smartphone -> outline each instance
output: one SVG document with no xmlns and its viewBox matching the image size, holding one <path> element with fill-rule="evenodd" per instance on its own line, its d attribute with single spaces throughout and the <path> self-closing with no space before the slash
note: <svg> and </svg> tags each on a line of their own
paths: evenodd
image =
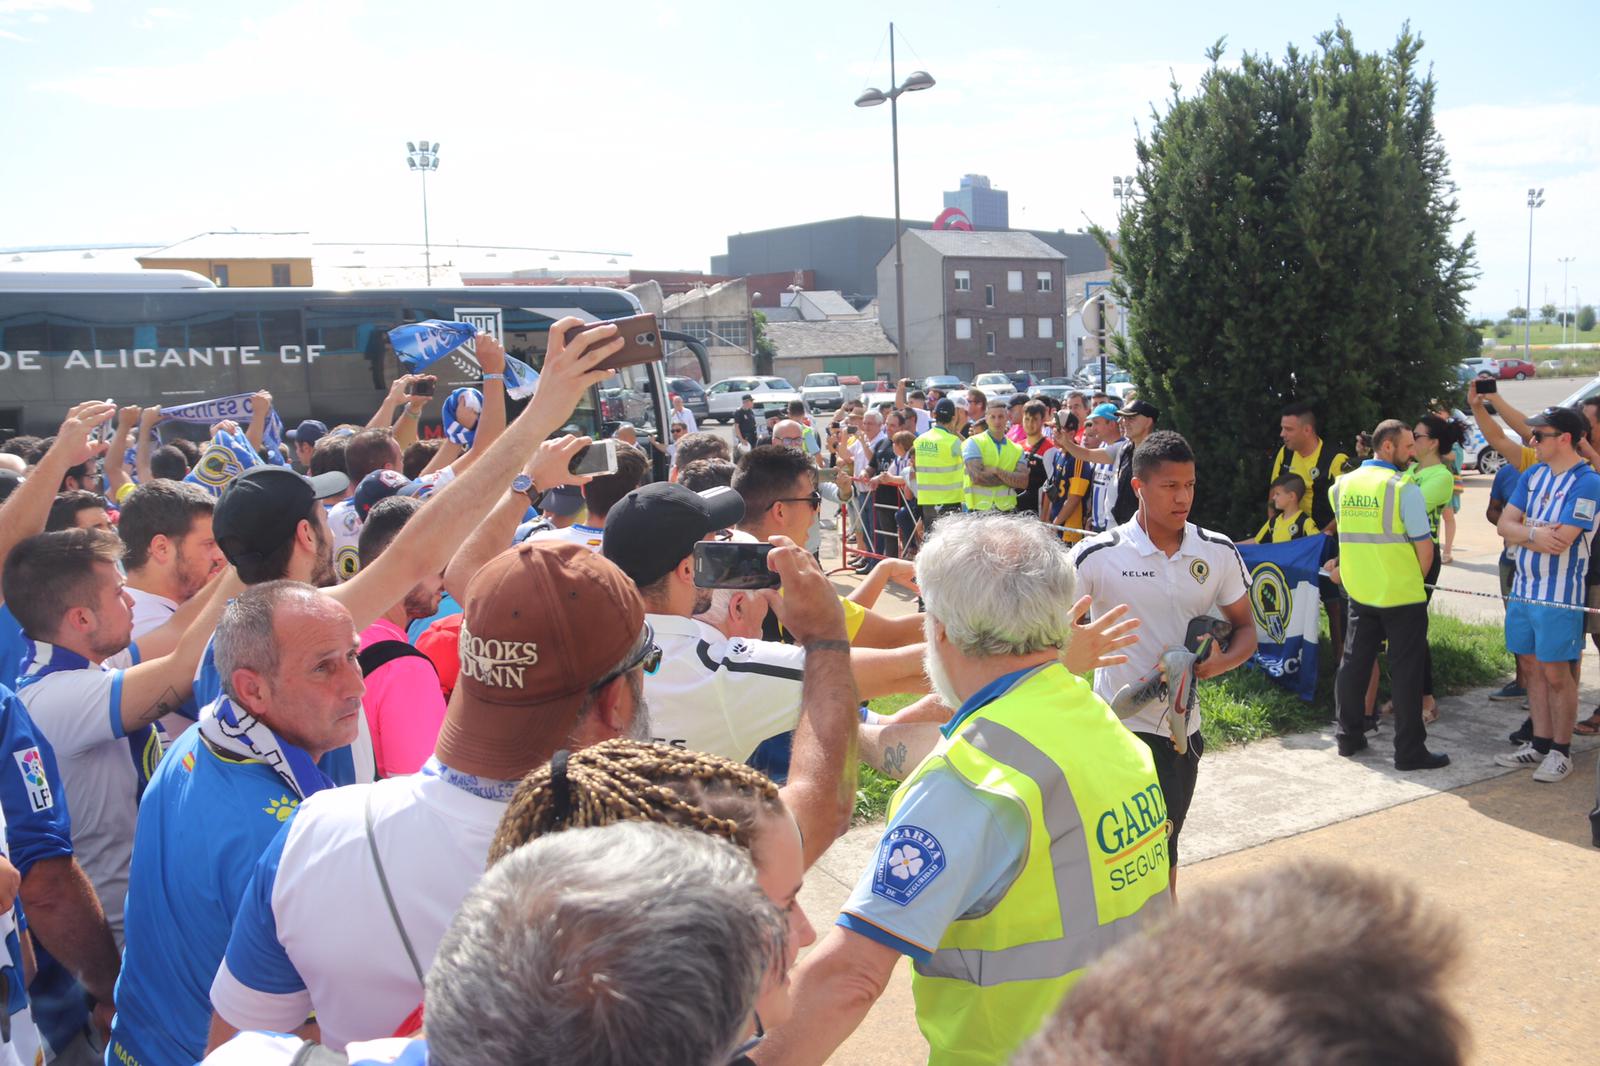
<svg viewBox="0 0 1600 1066">
<path fill-rule="evenodd" d="M 768 568 L 767 558 L 773 546 L 768 544 L 719 541 L 701 541 L 694 545 L 694 585 L 701 588 L 758 589 L 779 587 L 781 576 Z"/>
<path fill-rule="evenodd" d="M 602 362 L 600 368 L 612 370 L 659 361 L 664 358 L 664 344 L 656 317 L 652 312 L 639 315 L 581 325 L 572 328 L 566 335 L 566 343 L 571 344 L 579 332 L 602 325 L 615 325 L 624 342 L 622 349 Z"/>
<path fill-rule="evenodd" d="M 436 379 L 431 376 L 425 376 L 416 378 L 408 383 L 406 391 L 407 395 L 431 396 L 435 395 Z"/>
<path fill-rule="evenodd" d="M 587 475 L 600 476 L 615 473 L 617 469 L 617 440 L 607 439 L 582 448 L 569 463 L 569 472 L 576 475 Z"/>
<path fill-rule="evenodd" d="M 1497 390 L 1498 381 L 1492 378 L 1479 378 L 1474 381 L 1475 390 L 1478 395 L 1496 394 Z"/>
</svg>

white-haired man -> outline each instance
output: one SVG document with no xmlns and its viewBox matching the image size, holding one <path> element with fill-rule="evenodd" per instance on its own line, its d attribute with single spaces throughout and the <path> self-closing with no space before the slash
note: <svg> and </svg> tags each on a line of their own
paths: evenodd
<svg viewBox="0 0 1600 1066">
<path fill-rule="evenodd" d="M 1150 753 L 1061 661 L 1074 627 L 1075 583 L 1066 548 L 1037 520 L 972 514 L 944 516 L 917 559 L 918 580 L 927 605 L 927 669 L 937 692 L 956 712 L 936 745 L 896 793 L 879 847 L 827 938 L 796 971 L 793 1020 L 768 1035 L 762 1063 L 822 1063 L 864 1018 L 902 954 L 913 958 L 917 1018 L 935 1061 L 1003 1062 L 1057 1005 L 1090 961 L 1115 944 L 1149 927 L 1168 907 L 1165 809 Z"/>
</svg>

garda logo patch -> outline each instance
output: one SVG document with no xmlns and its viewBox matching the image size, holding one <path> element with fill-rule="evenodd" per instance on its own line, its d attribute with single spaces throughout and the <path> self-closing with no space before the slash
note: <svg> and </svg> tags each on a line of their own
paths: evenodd
<svg viewBox="0 0 1600 1066">
<path fill-rule="evenodd" d="M 347 580 L 353 577 L 359 571 L 360 563 L 358 550 L 356 546 L 344 546 L 337 551 L 335 557 L 335 568 L 341 580 Z"/>
<path fill-rule="evenodd" d="M 40 750 L 35 746 L 13 753 L 23 780 L 32 812 L 39 812 L 52 808 L 54 804 L 54 797 L 46 775 Z"/>
<path fill-rule="evenodd" d="M 1194 559 L 1189 566 L 1189 571 L 1191 575 L 1198 583 L 1203 585 L 1206 581 L 1210 572 L 1208 564 L 1203 559 Z"/>
<path fill-rule="evenodd" d="M 874 869 L 872 893 L 903 908 L 916 898 L 946 867 L 946 857 L 941 845 L 931 833 L 913 825 L 902 825 L 891 828 L 880 843 Z"/>
<path fill-rule="evenodd" d="M 1581 520 L 1592 521 L 1596 516 L 1596 501 L 1589 499 L 1583 498 L 1575 501 L 1574 506 L 1574 517 Z"/>
</svg>

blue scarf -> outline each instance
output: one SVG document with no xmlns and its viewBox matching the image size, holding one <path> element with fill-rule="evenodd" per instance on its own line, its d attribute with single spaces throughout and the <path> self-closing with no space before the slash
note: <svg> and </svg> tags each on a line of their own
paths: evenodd
<svg viewBox="0 0 1600 1066">
<path fill-rule="evenodd" d="M 410 372 L 417 373 L 474 340 L 480 330 L 472 324 L 461 322 L 430 320 L 403 325 L 390 330 L 388 336 L 397 356 Z M 537 389 L 539 374 L 525 362 L 508 353 L 505 357 L 505 384 L 507 397 L 519 400 L 530 398 Z M 475 355 L 470 362 L 476 365 Z"/>
<path fill-rule="evenodd" d="M 470 449 L 475 438 L 476 421 L 473 428 L 467 428 L 460 423 L 457 411 L 463 406 L 481 415 L 483 407 L 483 397 L 479 390 L 471 388 L 458 388 L 450 393 L 444 402 L 442 410 L 445 438 L 465 449 Z"/>
<path fill-rule="evenodd" d="M 20 692 L 54 673 L 81 670 L 105 670 L 76 652 L 50 643 L 36 640 L 29 640 L 16 688 Z M 160 735 L 155 724 L 151 723 L 124 736 L 136 771 L 136 804 L 142 799 L 142 795 L 162 755 Z"/>
<path fill-rule="evenodd" d="M 246 427 L 253 417 L 254 393 L 241 393 L 177 406 L 163 406 L 157 426 L 170 422 L 184 422 L 213 426 L 224 420 L 231 420 Z M 284 461 L 280 449 L 284 428 L 281 418 L 275 408 L 269 411 L 263 427 L 262 444 L 269 457 L 267 462 L 283 466 Z M 128 465 L 131 470 L 134 465 L 130 459 Z"/>
<path fill-rule="evenodd" d="M 199 720 L 200 735 L 213 746 L 229 754 L 266 763 L 302 799 L 334 785 L 329 777 L 321 771 L 306 751 L 283 739 L 265 724 L 248 712 L 235 707 L 224 693 L 201 710 Z"/>
</svg>

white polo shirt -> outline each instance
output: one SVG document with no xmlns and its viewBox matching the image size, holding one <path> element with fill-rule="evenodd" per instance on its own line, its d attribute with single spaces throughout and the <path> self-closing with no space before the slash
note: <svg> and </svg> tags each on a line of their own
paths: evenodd
<svg viewBox="0 0 1600 1066">
<path fill-rule="evenodd" d="M 235 918 L 226 953 L 210 991 L 214 1008 L 235 1027 L 283 1032 L 297 1028 L 315 1009 L 324 1045 L 342 1051 L 348 1042 L 390 1036 L 424 998 L 384 898 L 365 832 L 365 805 L 371 796 L 374 835 L 401 920 L 425 973 L 457 908 L 485 869 L 489 847 L 515 783 L 478 783 L 476 793 L 457 783 L 461 778 L 431 760 L 420 773 L 364 785 L 327 789 L 307 798 L 260 858 Z"/>
<path fill-rule="evenodd" d="M 805 652 L 797 646 L 760 640 L 728 639 L 708 624 L 679 616 L 649 614 L 646 618 L 655 631 L 655 640 L 663 654 L 658 670 L 645 676 L 644 689 L 656 741 L 682 748 L 714 754 L 737 761 L 746 761 L 764 739 L 793 730 L 799 719 Z"/>
<path fill-rule="evenodd" d="M 148 632 L 164 624 L 179 607 L 178 602 L 161 595 L 141 590 L 129 585 L 124 588 L 133 603 L 132 639 L 136 640 Z"/>
<path fill-rule="evenodd" d="M 602 549 L 604 528 L 580 523 L 565 528 L 556 528 L 541 530 L 530 535 L 527 539 L 531 541 L 549 541 L 576 544 L 598 554 Z"/>
<path fill-rule="evenodd" d="M 1131 616 L 1141 620 L 1137 644 L 1124 650 L 1129 657 L 1128 663 L 1096 670 L 1093 685 L 1095 693 L 1109 703 L 1122 686 L 1142 678 L 1157 667 L 1160 655 L 1171 647 L 1183 647 L 1190 619 L 1204 615 L 1222 617 L 1223 609 L 1248 596 L 1249 576 L 1237 549 L 1229 539 L 1188 522 L 1178 552 L 1170 558 L 1151 542 L 1136 518 L 1078 543 L 1071 556 L 1077 572 L 1078 594 L 1092 596 L 1092 612 L 1097 615 L 1123 603 L 1129 605 Z M 1154 702 L 1123 722 L 1133 732 L 1170 736 L 1161 703 Z M 1192 713 L 1189 728 L 1191 735 L 1200 729 L 1200 713 Z"/>
</svg>

